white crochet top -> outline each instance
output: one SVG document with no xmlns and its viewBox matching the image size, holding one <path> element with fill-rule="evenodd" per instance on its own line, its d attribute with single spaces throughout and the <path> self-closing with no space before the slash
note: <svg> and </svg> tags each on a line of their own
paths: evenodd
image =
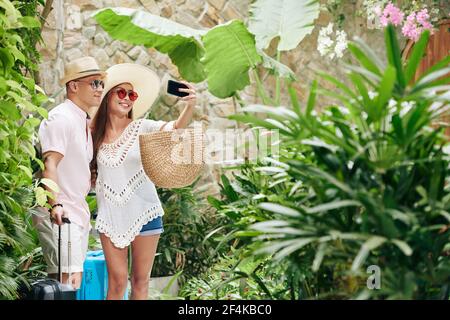
<svg viewBox="0 0 450 320">
<path fill-rule="evenodd" d="M 116 247 L 123 248 L 129 245 L 139 233 L 143 225 L 157 217 L 165 215 L 154 184 L 145 174 L 142 165 L 139 147 L 139 134 L 146 133 L 159 130 L 167 122 L 143 119 L 139 119 L 130 123 L 115 142 L 109 144 L 103 143 L 98 150 L 97 157 L 98 174 L 96 184 L 97 205 L 98 211 L 95 227 L 98 231 L 108 236 Z M 164 130 L 173 130 L 174 120 L 165 125 Z"/>
</svg>

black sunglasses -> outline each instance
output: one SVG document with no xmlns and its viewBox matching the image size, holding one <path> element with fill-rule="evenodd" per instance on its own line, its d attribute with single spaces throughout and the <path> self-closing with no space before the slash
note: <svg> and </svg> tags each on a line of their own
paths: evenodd
<svg viewBox="0 0 450 320">
<path fill-rule="evenodd" d="M 77 82 L 82 82 L 90 84 L 90 85 L 93 90 L 97 90 L 100 86 L 103 90 L 105 85 L 104 82 L 101 80 L 96 79 L 89 82 L 80 80 L 74 80 Z"/>
</svg>

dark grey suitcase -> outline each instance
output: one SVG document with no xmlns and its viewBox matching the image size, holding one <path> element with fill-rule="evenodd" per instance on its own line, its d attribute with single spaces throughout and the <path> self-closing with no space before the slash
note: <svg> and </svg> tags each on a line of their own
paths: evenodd
<svg viewBox="0 0 450 320">
<path fill-rule="evenodd" d="M 62 276 L 61 269 L 61 226 L 58 225 L 58 269 L 59 281 L 49 278 L 44 279 L 40 279 L 32 283 L 31 282 L 31 287 L 25 294 L 25 300 L 76 300 L 76 294 L 77 290 L 70 285 L 61 283 Z M 64 218 L 64 220 L 68 225 L 68 263 L 70 269 L 71 245 L 70 232 L 70 220 Z M 70 274 L 70 270 L 69 268 L 69 276 Z"/>
</svg>

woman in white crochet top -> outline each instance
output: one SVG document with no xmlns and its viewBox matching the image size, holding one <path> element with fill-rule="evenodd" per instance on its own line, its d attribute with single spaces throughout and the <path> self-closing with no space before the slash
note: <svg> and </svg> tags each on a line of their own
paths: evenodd
<svg viewBox="0 0 450 320">
<path fill-rule="evenodd" d="M 115 65 L 108 69 L 101 103 L 91 124 L 94 148 L 94 157 L 91 166 L 93 181 L 96 190 L 98 211 L 95 228 L 99 231 L 107 265 L 108 277 L 108 288 L 107 299 L 120 299 L 124 296 L 128 279 L 128 246 L 131 245 L 132 252 L 131 299 L 146 299 L 148 294 L 148 283 L 160 235 L 163 231 L 162 217 L 164 213 L 154 185 L 143 171 L 139 148 L 139 134 L 160 130 L 185 128 L 191 120 L 196 100 L 194 87 L 187 82 L 188 89 L 179 89 L 190 94 L 180 99 L 188 103 L 177 120 L 168 122 L 140 119 L 149 109 L 158 97 L 160 89 L 160 80 L 153 71 L 141 65 L 126 63 Z"/>
</svg>

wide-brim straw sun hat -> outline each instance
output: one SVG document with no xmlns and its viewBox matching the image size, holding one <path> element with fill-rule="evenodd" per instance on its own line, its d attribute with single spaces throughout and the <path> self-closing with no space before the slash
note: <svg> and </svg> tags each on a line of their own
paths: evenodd
<svg viewBox="0 0 450 320">
<path fill-rule="evenodd" d="M 60 85 L 65 85 L 67 82 L 81 78 L 93 75 L 99 75 L 103 77 L 106 77 L 106 72 L 101 70 L 100 69 L 95 59 L 92 57 L 87 56 L 87 57 L 78 58 L 65 65 L 65 69 L 64 76 L 60 81 Z"/>
<path fill-rule="evenodd" d="M 205 166 L 204 156 L 205 154 L 205 136 L 203 130 L 198 128 L 189 128 L 166 131 L 158 131 L 140 135 L 139 138 L 141 158 L 143 167 L 146 174 L 155 185 L 162 188 L 180 188 L 191 185 L 201 173 Z"/>
<path fill-rule="evenodd" d="M 159 95 L 161 84 L 160 79 L 154 71 L 142 65 L 131 63 L 123 63 L 121 64 L 117 64 L 111 67 L 106 70 L 107 75 L 104 88 L 101 99 L 103 99 L 110 90 L 120 84 L 125 83 L 129 83 L 133 86 L 133 90 L 138 93 L 138 99 L 134 102 L 132 110 L 133 119 L 137 119 L 143 116 L 152 106 L 157 99 Z M 96 110 L 91 113 L 95 114 Z"/>
</svg>

